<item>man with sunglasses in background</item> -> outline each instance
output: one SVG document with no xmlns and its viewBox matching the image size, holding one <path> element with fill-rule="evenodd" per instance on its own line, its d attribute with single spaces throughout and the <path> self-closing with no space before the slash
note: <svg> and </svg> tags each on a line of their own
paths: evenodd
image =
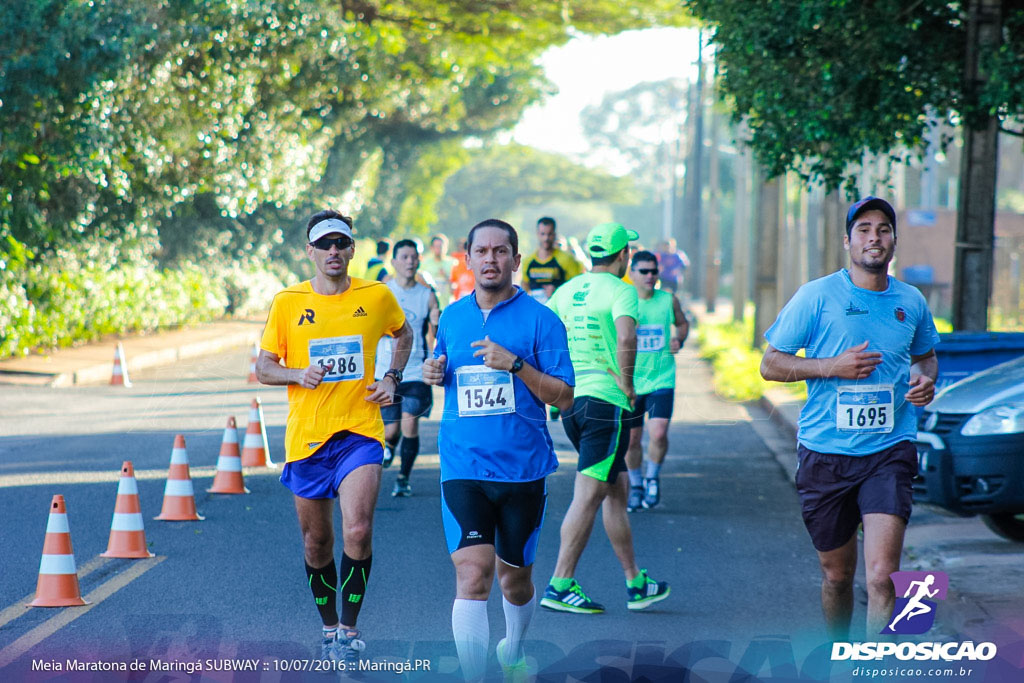
<svg viewBox="0 0 1024 683">
<path fill-rule="evenodd" d="M 654 508 L 660 501 L 660 469 L 668 448 L 668 425 L 673 412 L 675 383 L 675 354 L 680 350 L 688 334 L 688 321 L 676 296 L 668 291 L 655 289 L 660 274 L 656 256 L 648 251 L 638 251 L 631 258 L 631 280 L 638 293 L 637 347 L 636 364 L 634 368 L 634 385 L 637 397 L 634 408 L 624 416 L 623 423 L 629 431 L 629 445 L 626 456 L 626 465 L 630 484 L 627 511 Z M 642 472 L 643 457 L 642 442 L 645 412 L 648 416 L 649 442 L 646 472 Z"/>
<path fill-rule="evenodd" d="M 313 215 L 308 221 L 306 253 L 317 269 L 313 278 L 279 292 L 273 299 L 255 372 L 263 384 L 288 386 L 289 410 L 286 431 L 286 461 L 280 481 L 292 491 L 304 546 L 307 581 L 324 625 L 321 658 L 355 667 L 365 646 L 355 627 L 371 566 L 373 512 L 380 484 L 384 429 L 379 406 L 392 402 L 412 346 L 412 331 L 392 291 L 382 283 L 348 276 L 348 269 L 355 252 L 351 219 L 329 209 Z M 385 335 L 395 338 L 390 368 L 380 381 L 372 381 L 378 339 Z M 343 549 L 340 596 L 334 554 L 333 499 L 338 497 L 342 514 Z M 339 597 L 343 608 L 340 619 L 336 608 Z"/>
</svg>

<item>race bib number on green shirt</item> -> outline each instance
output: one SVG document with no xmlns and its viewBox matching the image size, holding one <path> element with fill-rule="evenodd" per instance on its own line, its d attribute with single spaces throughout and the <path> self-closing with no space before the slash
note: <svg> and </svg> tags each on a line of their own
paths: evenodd
<svg viewBox="0 0 1024 683">
<path fill-rule="evenodd" d="M 894 385 L 861 386 L 851 385 L 837 387 L 837 398 L 836 426 L 839 431 L 862 433 L 890 433 L 894 426 Z"/>
<path fill-rule="evenodd" d="M 318 365 L 324 370 L 323 382 L 334 382 L 359 379 L 364 378 L 364 366 L 363 343 L 361 334 L 331 338 L 309 340 L 309 351 L 310 363 Z"/>
<path fill-rule="evenodd" d="M 513 382 L 511 372 L 496 370 L 482 366 L 463 366 L 456 370 L 456 386 L 458 401 L 458 412 L 460 417 L 471 417 L 512 413 L 516 410 Z"/>
<path fill-rule="evenodd" d="M 665 338 L 663 325 L 639 325 L 637 328 L 637 352 L 657 352 L 662 351 L 665 347 Z"/>
</svg>

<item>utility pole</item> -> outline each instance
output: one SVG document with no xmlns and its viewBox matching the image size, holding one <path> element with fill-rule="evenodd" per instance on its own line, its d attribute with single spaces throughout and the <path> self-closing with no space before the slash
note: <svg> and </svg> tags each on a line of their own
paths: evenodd
<svg viewBox="0 0 1024 683">
<path fill-rule="evenodd" d="M 690 132 L 690 151 L 686 166 L 685 185 L 685 208 L 682 215 L 677 218 L 677 235 L 685 235 L 686 239 L 679 242 L 687 245 L 686 251 L 690 259 L 690 294 L 695 299 L 701 298 L 704 273 L 701 207 L 703 156 L 703 91 L 704 87 L 703 44 L 703 31 L 699 31 L 698 39 L 697 80 L 691 91 L 690 104 L 688 120 Z"/>
<path fill-rule="evenodd" d="M 719 198 L 720 191 L 719 172 L 719 117 L 712 104 L 709 123 L 710 135 L 708 197 L 707 226 L 707 235 L 705 257 L 705 293 L 706 311 L 713 314 L 718 293 L 719 277 L 721 265 Z"/>
</svg>

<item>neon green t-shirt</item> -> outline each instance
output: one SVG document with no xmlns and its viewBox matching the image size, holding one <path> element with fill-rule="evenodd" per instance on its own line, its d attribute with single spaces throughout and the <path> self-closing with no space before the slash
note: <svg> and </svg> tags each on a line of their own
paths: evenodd
<svg viewBox="0 0 1024 683">
<path fill-rule="evenodd" d="M 615 320 L 623 315 L 638 320 L 638 297 L 635 289 L 610 273 L 583 273 L 570 280 L 557 289 L 547 304 L 559 317 L 567 329 L 570 355 L 576 377 L 575 396 L 592 396 L 611 403 L 624 409 L 629 409 L 629 401 L 609 371 L 620 374 L 616 356 L 616 336 Z"/>
<path fill-rule="evenodd" d="M 675 360 L 670 351 L 670 342 L 671 328 L 674 318 L 673 294 L 663 290 L 653 290 L 651 299 L 638 298 L 637 355 L 634 377 L 635 390 L 638 395 L 648 394 L 659 389 L 673 388 L 675 384 Z"/>
</svg>

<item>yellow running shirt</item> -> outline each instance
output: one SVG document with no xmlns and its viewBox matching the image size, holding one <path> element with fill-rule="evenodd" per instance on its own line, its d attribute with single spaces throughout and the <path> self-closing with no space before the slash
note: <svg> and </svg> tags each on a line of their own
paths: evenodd
<svg viewBox="0 0 1024 683">
<path fill-rule="evenodd" d="M 382 441 L 384 433 L 379 405 L 366 400 L 368 384 L 372 383 L 377 344 L 382 335 L 395 336 L 405 322 L 404 313 L 386 284 L 352 277 L 350 287 L 343 294 L 327 296 L 315 293 L 309 280 L 279 292 L 273 300 L 261 343 L 263 349 L 280 357 L 287 368 L 305 368 L 312 364 L 319 364 L 327 370 L 318 388 L 310 390 L 293 384 L 288 385 L 289 410 L 286 431 L 286 461 L 293 462 L 308 457 L 333 435 L 341 431 L 348 431 Z"/>
</svg>

